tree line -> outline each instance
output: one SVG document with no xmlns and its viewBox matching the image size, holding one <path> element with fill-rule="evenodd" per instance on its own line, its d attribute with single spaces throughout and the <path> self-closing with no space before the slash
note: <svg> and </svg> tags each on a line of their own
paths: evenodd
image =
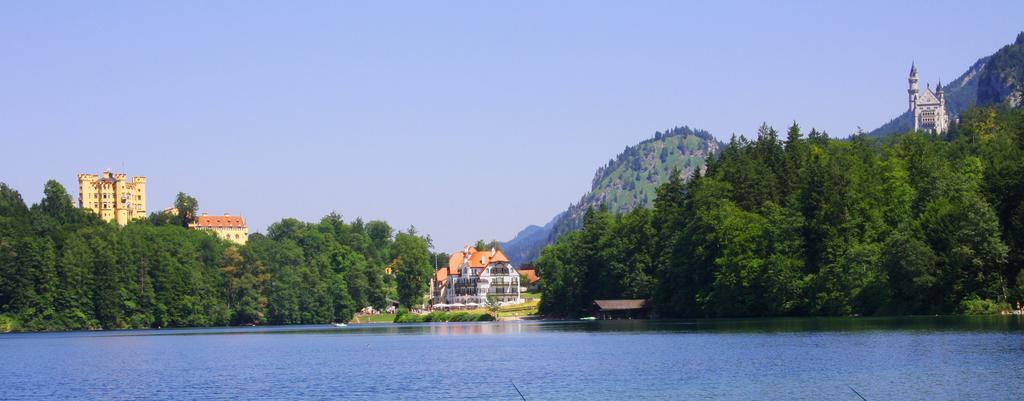
<svg viewBox="0 0 1024 401">
<path fill-rule="evenodd" d="M 178 197 L 179 214 L 157 213 L 122 227 L 103 221 L 91 211 L 75 208 L 64 187 L 53 179 L 45 184 L 44 198 L 37 204 L 27 206 L 18 192 L 0 183 L 0 327 L 9 330 L 54 330 L 318 323 L 349 320 L 355 312 L 369 305 L 382 310 L 394 299 L 405 305 L 417 305 L 426 291 L 432 269 L 429 238 L 419 235 L 414 228 L 397 232 L 384 221 L 345 221 L 333 212 L 314 224 L 286 218 L 269 226 L 266 234 L 251 234 L 246 245 L 231 244 L 206 232 L 185 229 L 199 202 L 181 193 Z"/>
<path fill-rule="evenodd" d="M 826 134 L 812 129 L 805 138 L 795 122 L 782 139 L 774 129 L 763 125 L 754 139 L 734 136 L 704 173 L 684 183 L 677 174 L 659 188 L 653 209 L 639 209 L 619 216 L 600 208 L 588 210 L 581 229 L 565 235 L 543 251 L 536 264 L 542 283 L 541 313 L 554 316 L 578 316 L 590 312 L 594 299 L 649 298 L 657 314 L 666 317 L 735 317 L 746 316 L 994 313 L 1022 300 L 1024 274 L 1024 110 L 976 107 L 963 113 L 960 122 L 944 135 L 911 132 L 878 140 L 859 134 L 845 140 L 830 139 Z"/>
</svg>

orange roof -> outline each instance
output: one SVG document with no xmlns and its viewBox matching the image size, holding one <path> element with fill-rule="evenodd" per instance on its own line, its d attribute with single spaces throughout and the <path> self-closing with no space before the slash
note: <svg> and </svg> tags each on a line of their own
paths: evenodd
<svg viewBox="0 0 1024 401">
<path fill-rule="evenodd" d="M 490 257 L 490 261 L 491 263 L 500 262 L 507 262 L 505 263 L 511 262 L 501 250 L 495 250 L 494 255 Z"/>
<path fill-rule="evenodd" d="M 228 215 L 222 216 L 205 216 L 201 215 L 196 218 L 195 226 L 198 228 L 213 228 L 236 227 L 246 227 L 244 220 L 241 216 L 232 216 Z"/>
<path fill-rule="evenodd" d="M 531 285 L 535 284 L 539 280 L 539 276 L 537 274 L 535 269 L 530 269 L 526 270 L 520 270 L 519 272 L 522 274 L 526 276 L 527 282 Z"/>
<path fill-rule="evenodd" d="M 449 275 L 457 275 L 463 263 L 467 262 L 468 257 L 468 266 L 471 268 L 480 269 L 485 268 L 488 264 L 500 262 L 509 263 L 510 261 L 504 253 L 499 250 L 494 249 L 481 251 L 473 247 L 466 246 L 462 251 L 456 251 L 450 256 L 449 263 Z"/>
<path fill-rule="evenodd" d="M 435 271 L 435 275 L 434 277 L 436 282 L 440 283 L 445 281 L 447 279 L 448 275 L 448 269 L 444 268 L 440 268 L 442 269 L 438 269 Z"/>
<path fill-rule="evenodd" d="M 470 257 L 470 268 L 483 268 L 492 263 L 504 262 L 506 263 L 511 262 L 501 250 L 492 249 L 487 251 L 478 251 L 473 253 Z"/>
<path fill-rule="evenodd" d="M 469 268 L 483 268 L 487 266 L 490 252 L 481 252 L 477 251 L 472 253 L 469 260 Z"/>
<path fill-rule="evenodd" d="M 463 252 L 454 252 L 450 257 L 449 261 L 448 274 L 451 275 L 460 275 L 460 269 L 465 257 Z"/>
</svg>

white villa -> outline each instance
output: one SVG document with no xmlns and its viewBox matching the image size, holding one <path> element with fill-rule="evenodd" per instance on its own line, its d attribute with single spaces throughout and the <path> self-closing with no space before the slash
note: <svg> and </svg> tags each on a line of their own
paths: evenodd
<svg viewBox="0 0 1024 401">
<path fill-rule="evenodd" d="M 499 250 L 480 251 L 467 245 L 462 251 L 457 251 L 451 255 L 448 266 L 437 269 L 431 279 L 430 288 L 430 302 L 433 308 L 446 309 L 470 308 L 484 306 L 489 299 L 501 305 L 522 303 L 519 272 L 511 265 L 509 259 Z"/>
</svg>

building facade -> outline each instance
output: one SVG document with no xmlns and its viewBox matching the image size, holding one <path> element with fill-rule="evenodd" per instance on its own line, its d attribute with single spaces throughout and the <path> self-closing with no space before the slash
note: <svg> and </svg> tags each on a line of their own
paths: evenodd
<svg viewBox="0 0 1024 401">
<path fill-rule="evenodd" d="M 146 178 L 141 176 L 134 176 L 129 180 L 126 174 L 106 171 L 102 175 L 88 174 L 78 174 L 79 192 L 78 206 L 83 209 L 91 210 L 101 217 L 105 221 L 116 221 L 118 225 L 125 226 L 130 220 L 146 218 Z"/>
<path fill-rule="evenodd" d="M 248 229 L 244 220 L 241 216 L 233 216 L 226 213 L 221 216 L 211 216 L 203 212 L 200 216 L 197 216 L 194 222 L 189 224 L 189 229 L 208 231 L 214 233 L 217 237 L 239 244 L 246 244 L 248 237 Z"/>
<path fill-rule="evenodd" d="M 909 108 L 914 118 L 914 130 L 926 131 L 938 134 L 944 133 L 948 130 L 950 120 L 947 112 L 944 91 L 940 81 L 933 92 L 928 84 L 923 92 L 919 92 L 918 81 L 918 73 L 916 67 L 913 63 L 908 80 L 909 84 L 908 94 L 909 98 Z"/>
<path fill-rule="evenodd" d="M 448 267 L 438 268 L 431 280 L 430 304 L 435 307 L 482 306 L 490 302 L 501 304 L 516 304 L 522 302 L 519 272 L 512 266 L 509 260 L 500 250 L 494 249 L 482 251 L 467 246 L 463 250 L 453 253 L 450 258 Z"/>
</svg>

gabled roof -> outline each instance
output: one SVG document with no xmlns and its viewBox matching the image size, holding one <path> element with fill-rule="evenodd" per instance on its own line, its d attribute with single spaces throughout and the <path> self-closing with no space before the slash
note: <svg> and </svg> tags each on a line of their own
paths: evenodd
<svg viewBox="0 0 1024 401">
<path fill-rule="evenodd" d="M 528 284 L 532 285 L 539 281 L 539 277 L 536 272 L 536 270 L 531 268 L 531 269 L 522 270 L 518 271 L 525 276 L 527 280 Z"/>
<path fill-rule="evenodd" d="M 441 283 L 442 283 L 447 280 L 448 274 L 448 269 L 446 268 L 440 268 L 442 269 L 437 269 L 435 272 L 434 278 L 436 282 Z"/>
<path fill-rule="evenodd" d="M 602 312 L 603 311 L 626 310 L 643 309 L 647 307 L 647 300 L 643 299 L 622 299 L 618 300 L 595 300 L 594 302 Z"/>
<path fill-rule="evenodd" d="M 506 255 L 499 250 L 494 249 L 490 250 L 477 250 L 476 248 L 467 246 L 463 250 L 454 252 L 449 258 L 448 275 L 461 275 L 461 267 L 465 264 L 472 269 L 483 269 L 490 264 L 502 262 L 509 263 L 510 261 Z M 475 273 L 480 275 L 480 270 Z"/>
<path fill-rule="evenodd" d="M 232 216 L 228 215 L 220 216 L 212 216 L 202 215 L 197 217 L 194 226 L 197 228 L 225 228 L 227 227 L 242 228 L 246 227 L 244 220 L 241 216 Z"/>
<path fill-rule="evenodd" d="M 510 261 L 504 253 L 499 250 L 493 249 L 490 250 L 473 252 L 469 257 L 469 267 L 474 268 L 483 268 L 490 264 L 502 262 L 508 263 Z"/>
<path fill-rule="evenodd" d="M 926 88 L 919 96 L 917 100 L 917 105 L 922 105 L 939 104 L 939 101 L 937 97 L 930 88 Z"/>
<path fill-rule="evenodd" d="M 465 258 L 463 252 L 456 252 L 451 255 L 449 259 L 448 272 L 449 275 L 460 275 L 460 270 Z"/>
<path fill-rule="evenodd" d="M 501 250 L 494 250 L 493 254 L 490 258 L 490 262 L 493 263 L 502 262 L 509 263 L 510 261 L 506 256 Z"/>
<path fill-rule="evenodd" d="M 469 268 L 483 268 L 487 266 L 489 258 L 489 252 L 480 252 L 478 251 L 471 254 L 469 258 Z"/>
</svg>

